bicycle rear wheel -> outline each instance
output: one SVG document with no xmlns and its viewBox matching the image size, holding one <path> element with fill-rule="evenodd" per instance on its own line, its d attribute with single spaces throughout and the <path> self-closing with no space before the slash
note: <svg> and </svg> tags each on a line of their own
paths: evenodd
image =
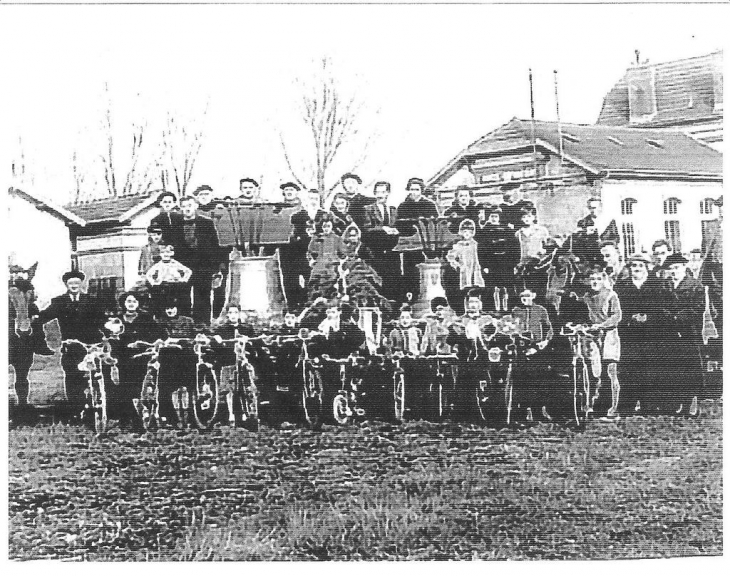
<svg viewBox="0 0 730 576">
<path fill-rule="evenodd" d="M 106 431 L 108 422 L 107 415 L 107 401 L 106 390 L 103 377 L 100 373 L 97 380 L 92 388 L 91 402 L 94 413 L 94 426 L 96 434 L 102 434 Z"/>
<path fill-rule="evenodd" d="M 198 369 L 198 377 L 196 383 L 196 387 L 192 394 L 193 412 L 194 417 L 197 428 L 201 430 L 206 430 L 211 428 L 215 421 L 218 410 L 218 384 L 217 379 L 211 366 L 207 364 L 203 364 Z"/>
<path fill-rule="evenodd" d="M 157 381 L 157 374 L 149 369 L 144 378 L 139 399 L 133 399 L 135 409 L 141 421 L 142 427 L 145 431 L 152 429 L 156 425 L 157 421 L 159 393 Z"/>
<path fill-rule="evenodd" d="M 324 388 L 320 371 L 316 369 L 308 362 L 304 362 L 303 372 L 302 393 L 302 406 L 305 420 L 309 428 L 313 430 L 320 430 L 323 424 L 324 415 L 323 410 Z"/>
<path fill-rule="evenodd" d="M 394 417 L 396 422 L 400 423 L 404 421 L 405 411 L 405 380 L 403 371 L 397 370 L 393 376 L 393 381 Z"/>
<path fill-rule="evenodd" d="M 243 370 L 238 372 L 236 383 L 236 389 L 234 393 L 234 408 L 237 413 L 235 416 L 237 425 L 241 425 L 253 431 L 257 431 L 259 427 L 259 393 L 252 373 L 248 370 Z"/>
</svg>

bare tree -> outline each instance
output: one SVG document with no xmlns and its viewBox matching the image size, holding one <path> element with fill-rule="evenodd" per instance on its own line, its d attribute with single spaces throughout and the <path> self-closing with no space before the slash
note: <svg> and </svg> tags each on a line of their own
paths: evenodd
<svg viewBox="0 0 730 576">
<path fill-rule="evenodd" d="M 117 145 L 117 140 L 119 136 L 118 128 L 113 120 L 112 107 L 108 84 L 105 84 L 106 107 L 102 123 L 102 128 L 104 136 L 104 143 L 100 156 L 103 178 L 108 196 L 117 197 L 148 192 L 153 184 L 149 168 L 149 161 L 144 159 L 144 154 L 150 146 L 144 146 L 147 121 L 132 121 L 131 133 L 127 132 L 121 139 L 121 145 L 126 140 L 129 146 L 128 153 Z M 77 160 L 75 151 L 74 156 L 74 167 L 77 171 Z M 80 197 L 80 186 L 77 193 Z M 76 178 L 77 184 L 80 179 Z"/>
<path fill-rule="evenodd" d="M 203 140 L 202 123 L 207 114 L 207 104 L 199 123 L 181 123 L 169 112 L 167 116 L 167 121 L 162 133 L 162 149 L 159 167 L 161 180 L 163 189 L 175 192 L 180 196 L 185 195 L 193 173 Z"/>
<path fill-rule="evenodd" d="M 294 84 L 298 100 L 296 107 L 301 137 L 296 139 L 293 131 L 286 133 L 279 127 L 279 138 L 286 165 L 297 183 L 305 189 L 309 183 L 314 184 L 323 196 L 327 197 L 338 184 L 340 172 L 357 171 L 368 156 L 372 144 L 378 136 L 371 114 L 379 115 L 380 110 L 371 110 L 362 99 L 358 97 L 356 89 L 348 89 L 339 77 L 329 57 L 325 57 L 314 64 L 314 73 L 308 79 L 296 78 Z"/>
</svg>

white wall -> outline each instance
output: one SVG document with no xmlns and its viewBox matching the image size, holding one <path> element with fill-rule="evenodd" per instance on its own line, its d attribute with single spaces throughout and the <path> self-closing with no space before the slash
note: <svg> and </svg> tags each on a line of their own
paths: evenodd
<svg viewBox="0 0 730 576">
<path fill-rule="evenodd" d="M 53 297 L 66 291 L 60 277 L 71 268 L 71 246 L 68 229 L 64 221 L 46 212 L 41 212 L 25 199 L 12 195 L 8 195 L 8 219 L 6 223 L 9 243 L 8 252 L 18 265 L 28 267 L 37 261 L 38 267 L 33 283 L 35 287 L 39 306 L 43 307 Z"/>
<path fill-rule="evenodd" d="M 638 180 L 605 180 L 602 184 L 602 198 L 604 215 L 609 222 L 612 217 L 616 220 L 620 232 L 622 223 L 626 221 L 633 221 L 636 236 L 637 250 L 650 252 L 653 241 L 665 238 L 664 220 L 678 220 L 680 224 L 680 232 L 683 252 L 687 253 L 692 249 L 701 248 L 701 221 L 717 218 L 718 210 L 715 206 L 712 215 L 700 215 L 700 202 L 705 198 L 717 199 L 722 193 L 722 183 L 654 181 Z M 664 200 L 673 197 L 681 200 L 676 215 L 664 216 Z M 621 201 L 627 198 L 637 199 L 632 216 L 621 215 Z"/>
</svg>

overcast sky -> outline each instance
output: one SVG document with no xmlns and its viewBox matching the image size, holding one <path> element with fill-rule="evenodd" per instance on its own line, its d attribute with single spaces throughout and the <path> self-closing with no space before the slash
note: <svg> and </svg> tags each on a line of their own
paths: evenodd
<svg viewBox="0 0 730 576">
<path fill-rule="evenodd" d="M 291 78 L 304 70 L 312 59 L 330 55 L 345 77 L 357 76 L 360 96 L 373 108 L 380 107 L 382 135 L 362 172 L 365 182 L 388 179 L 398 191 L 411 174 L 429 178 L 469 143 L 515 117 L 530 118 L 528 68 L 533 68 L 537 119 L 554 120 L 553 69 L 559 70 L 561 120 L 590 124 L 598 118 L 603 97 L 633 61 L 635 48 L 653 63 L 708 53 L 723 47 L 727 33 L 727 6 L 614 6 L 127 6 L 3 7 L 0 16 L 0 54 L 4 54 L 2 108 L 9 130 L 3 130 L 4 144 L 17 154 L 19 136 L 36 192 L 65 202 L 72 187 L 71 158 L 75 147 L 88 158 L 96 154 L 106 81 L 119 131 L 136 118 L 158 123 L 168 109 L 182 119 L 200 120 L 207 101 L 205 138 L 192 184 L 210 183 L 222 196 L 237 188 L 238 179 L 244 175 L 263 176 L 267 193 L 288 176 L 282 168 L 274 127 L 290 115 Z"/>
</svg>

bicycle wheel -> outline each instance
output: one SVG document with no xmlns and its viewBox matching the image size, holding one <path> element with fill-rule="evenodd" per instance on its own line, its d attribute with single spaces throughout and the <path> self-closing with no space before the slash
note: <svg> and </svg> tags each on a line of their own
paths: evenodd
<svg viewBox="0 0 730 576">
<path fill-rule="evenodd" d="M 99 373 L 93 386 L 91 399 L 94 412 L 94 427 L 97 434 L 103 434 L 107 428 L 107 403 L 106 390 L 103 376 Z"/>
<path fill-rule="evenodd" d="M 196 425 L 200 430 L 210 429 L 214 423 L 218 410 L 218 384 L 217 379 L 210 365 L 206 364 L 202 364 L 198 369 L 196 387 L 192 394 L 193 412 Z"/>
<path fill-rule="evenodd" d="M 349 405 L 349 401 L 345 393 L 338 393 L 334 398 L 332 406 L 333 417 L 336 423 L 343 426 L 348 424 L 352 421 L 353 413 Z"/>
<path fill-rule="evenodd" d="M 323 405 L 324 389 L 322 379 L 320 372 L 311 366 L 309 362 L 304 362 L 303 372 L 302 393 L 302 406 L 305 420 L 309 428 L 313 430 L 320 430 L 323 423 Z"/>
<path fill-rule="evenodd" d="M 395 372 L 393 376 L 394 382 L 393 387 L 394 409 L 394 419 L 399 423 L 404 421 L 405 409 L 405 384 L 404 373 L 400 370 Z"/>
<path fill-rule="evenodd" d="M 508 366 L 507 373 L 505 377 L 505 395 L 506 415 L 506 419 L 507 425 L 511 425 L 511 417 L 513 405 L 513 366 L 511 361 Z"/>
<path fill-rule="evenodd" d="M 580 358 L 576 358 L 573 364 L 573 398 L 574 418 L 576 423 L 579 427 L 583 427 L 586 421 L 589 408 L 588 402 L 589 394 L 589 388 L 590 382 L 588 378 L 588 369 L 584 362 Z"/>
<path fill-rule="evenodd" d="M 149 430 L 155 426 L 158 409 L 158 397 L 157 374 L 153 370 L 148 370 L 143 381 L 140 398 L 133 400 L 135 409 L 140 419 L 142 426 L 145 431 Z"/>
<path fill-rule="evenodd" d="M 241 425 L 253 431 L 257 431 L 259 426 L 259 393 L 251 370 L 241 370 L 237 378 L 236 389 L 234 393 L 234 408 L 237 412 L 236 417 L 236 424 Z"/>
<path fill-rule="evenodd" d="M 493 402 L 492 393 L 492 381 L 490 373 L 487 370 L 477 381 L 475 385 L 475 396 L 477 412 L 476 412 L 478 420 L 482 423 L 487 423 L 490 419 L 490 410 L 492 407 Z"/>
</svg>

